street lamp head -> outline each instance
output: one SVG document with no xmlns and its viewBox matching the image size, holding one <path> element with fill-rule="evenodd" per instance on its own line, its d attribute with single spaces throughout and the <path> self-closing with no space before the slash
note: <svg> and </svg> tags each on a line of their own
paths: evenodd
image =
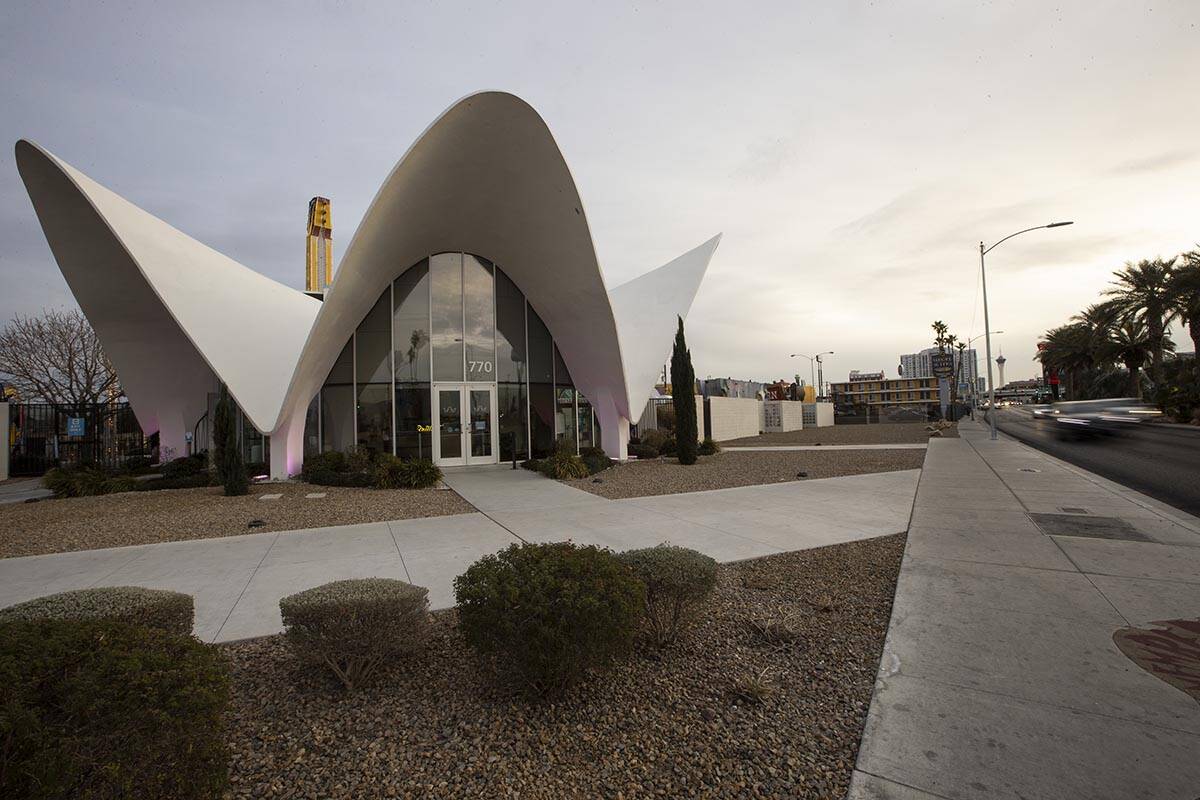
<svg viewBox="0 0 1200 800">
<path fill-rule="evenodd" d="M 1046 225 L 1045 228 L 1051 228 L 1072 225 L 1074 221 L 1061 221 Z"/>
</svg>

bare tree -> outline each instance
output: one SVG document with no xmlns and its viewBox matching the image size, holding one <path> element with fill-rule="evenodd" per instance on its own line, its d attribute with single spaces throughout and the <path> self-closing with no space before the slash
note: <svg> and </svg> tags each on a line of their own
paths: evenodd
<svg viewBox="0 0 1200 800">
<path fill-rule="evenodd" d="M 83 314 L 77 310 L 45 310 L 40 317 L 16 316 L 0 330 L 0 375 L 15 388 L 21 397 L 28 401 L 41 400 L 61 407 L 108 401 L 121 394 L 118 378 L 95 332 Z"/>
</svg>

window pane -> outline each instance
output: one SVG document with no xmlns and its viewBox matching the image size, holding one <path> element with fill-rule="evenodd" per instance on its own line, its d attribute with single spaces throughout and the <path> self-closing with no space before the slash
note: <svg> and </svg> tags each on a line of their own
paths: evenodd
<svg viewBox="0 0 1200 800">
<path fill-rule="evenodd" d="M 390 383 L 392 379 L 390 357 L 391 320 L 389 287 L 380 297 L 357 328 L 355 341 L 356 381 L 359 385 L 370 383 Z"/>
<path fill-rule="evenodd" d="M 320 452 L 319 423 L 319 393 L 311 400 L 306 413 L 303 451 L 305 459 Z"/>
<path fill-rule="evenodd" d="M 376 383 L 374 384 L 358 384 L 357 415 L 357 444 L 361 448 L 377 452 L 391 453 L 392 448 L 391 435 L 391 383 Z"/>
<path fill-rule="evenodd" d="M 553 343 L 548 329 L 530 305 L 528 311 L 528 335 L 530 382 L 530 422 L 534 457 L 539 458 L 550 454 L 554 448 L 555 431 L 554 416 L 553 355 Z"/>
<path fill-rule="evenodd" d="M 325 384 L 353 384 L 353 336 L 351 336 L 330 371 Z"/>
<path fill-rule="evenodd" d="M 572 450 L 577 449 L 575 407 L 574 397 L 575 391 L 572 387 L 556 386 L 555 396 L 556 400 L 555 427 L 556 444 L 559 440 L 567 442 Z"/>
<path fill-rule="evenodd" d="M 430 260 L 432 279 L 431 290 L 433 366 L 435 380 L 463 380 L 464 369 L 463 360 L 462 256 L 458 253 L 434 255 Z"/>
<path fill-rule="evenodd" d="M 492 444 L 491 391 L 487 389 L 476 389 L 469 391 L 470 433 L 470 456 L 475 457 L 489 457 L 493 453 Z"/>
<path fill-rule="evenodd" d="M 527 353 L 525 333 L 525 299 L 523 294 L 498 267 L 495 271 L 496 276 L 497 350 L 497 381 L 505 382 L 525 383 L 527 375 Z"/>
<path fill-rule="evenodd" d="M 577 395 L 578 405 L 578 415 L 579 447 L 582 448 L 595 446 L 599 446 L 598 442 L 594 442 L 592 427 L 592 416 L 590 404 L 581 394 Z"/>
<path fill-rule="evenodd" d="M 322 418 L 322 450 L 327 451 L 333 450 L 348 451 L 354 444 L 353 426 L 354 422 L 354 407 L 353 386 L 347 385 L 327 386 L 322 390 L 321 412 Z"/>
<path fill-rule="evenodd" d="M 396 452 L 399 457 L 409 459 L 432 459 L 432 442 L 430 400 L 430 386 L 427 382 L 414 384 L 399 384 L 396 388 L 396 417 L 397 439 Z"/>
<path fill-rule="evenodd" d="M 439 435 L 440 441 L 440 458 L 445 459 L 462 458 L 462 417 L 461 398 L 462 392 L 458 389 L 438 390 Z"/>
<path fill-rule="evenodd" d="M 485 260 L 468 254 L 463 256 L 464 300 L 466 327 L 466 380 L 471 381 L 495 381 L 495 317 L 492 264 Z"/>
<path fill-rule="evenodd" d="M 528 408 L 525 383 L 499 383 L 498 388 L 498 407 L 501 457 L 501 461 L 510 461 L 514 456 L 513 450 L 515 445 L 517 459 L 523 460 L 528 457 L 528 434 L 527 430 Z"/>
<path fill-rule="evenodd" d="M 429 290 L 429 268 L 428 259 L 421 262 L 405 271 L 394 283 L 394 321 L 396 382 L 426 382 L 430 381 Z"/>
</svg>

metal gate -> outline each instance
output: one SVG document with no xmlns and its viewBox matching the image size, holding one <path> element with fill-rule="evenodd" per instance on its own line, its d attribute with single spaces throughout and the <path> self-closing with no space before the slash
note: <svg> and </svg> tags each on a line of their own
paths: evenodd
<svg viewBox="0 0 1200 800">
<path fill-rule="evenodd" d="M 96 404 L 65 406 L 43 403 L 11 403 L 8 437 L 11 452 L 10 471 L 11 475 L 39 475 L 56 466 L 95 464 L 111 469 L 122 468 L 130 458 L 150 456 L 146 439 L 128 403 Z"/>
</svg>

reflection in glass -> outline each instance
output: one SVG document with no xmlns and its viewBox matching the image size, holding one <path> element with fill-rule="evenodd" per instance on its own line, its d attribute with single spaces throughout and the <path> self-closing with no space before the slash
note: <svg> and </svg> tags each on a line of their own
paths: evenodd
<svg viewBox="0 0 1200 800">
<path fill-rule="evenodd" d="M 354 385 L 328 385 L 323 388 L 321 398 L 321 409 L 322 451 L 332 450 L 347 451 L 354 445 Z"/>
<path fill-rule="evenodd" d="M 527 458 L 528 448 L 528 434 L 527 430 L 528 408 L 526 393 L 526 385 L 522 383 L 498 383 L 498 406 L 500 442 L 500 457 L 502 461 L 511 461 L 514 456 L 514 446 L 516 451 L 515 455 L 520 460 Z"/>
<path fill-rule="evenodd" d="M 572 380 L 557 345 L 553 345 L 554 361 L 555 407 L 555 442 L 566 441 L 572 450 L 578 450 L 575 408 L 575 392 Z"/>
<path fill-rule="evenodd" d="M 352 384 L 354 379 L 354 364 L 353 355 L 354 339 L 352 335 L 339 355 L 326 380 L 326 384 Z"/>
<path fill-rule="evenodd" d="M 364 384 L 357 385 L 357 443 L 360 448 L 375 452 L 392 453 L 391 420 L 391 385 L 382 383 Z"/>
<path fill-rule="evenodd" d="M 391 300 L 390 288 L 385 290 L 376 303 L 358 326 L 355 337 L 355 358 L 356 366 L 355 381 L 360 385 L 371 383 L 390 383 L 392 379 L 390 356 L 391 320 L 390 304 Z"/>
<path fill-rule="evenodd" d="M 430 385 L 426 383 L 405 383 L 397 385 L 395 394 L 396 420 L 396 455 L 406 459 L 433 459 L 430 405 Z"/>
<path fill-rule="evenodd" d="M 463 256 L 464 304 L 466 327 L 465 337 L 466 353 L 466 381 L 496 381 L 495 364 L 495 316 L 492 266 L 490 262 L 467 253 Z"/>
<path fill-rule="evenodd" d="M 554 401 L 553 344 L 548 328 L 530 305 L 527 316 L 530 380 L 530 423 L 533 457 L 542 458 L 552 453 L 555 445 Z"/>
<path fill-rule="evenodd" d="M 491 394 L 489 390 L 470 390 L 470 426 L 471 456 L 482 458 L 491 456 L 492 450 Z"/>
<path fill-rule="evenodd" d="M 303 451 L 305 459 L 320 452 L 321 445 L 319 433 L 319 395 L 314 396 L 308 407 L 306 412 Z"/>
<path fill-rule="evenodd" d="M 426 382 L 430 381 L 429 330 L 430 299 L 429 294 L 429 268 L 427 260 L 423 260 L 406 271 L 394 282 L 394 310 L 393 318 L 396 379 L 397 383 L 412 382 Z"/>
<path fill-rule="evenodd" d="M 581 393 L 577 393 L 578 411 L 578 428 L 579 434 L 578 441 L 580 449 L 588 447 L 599 446 L 598 442 L 594 440 L 593 436 L 592 419 L 592 410 L 589 402 Z"/>
<path fill-rule="evenodd" d="M 496 311 L 497 319 L 496 342 L 496 372 L 498 382 L 526 383 L 527 359 L 525 335 L 525 297 L 504 272 L 496 268 Z"/>
<path fill-rule="evenodd" d="M 432 256 L 430 260 L 432 278 L 431 291 L 433 367 L 435 380 L 462 381 L 464 376 L 463 353 L 463 330 L 462 255 L 457 252 Z"/>
<path fill-rule="evenodd" d="M 440 459 L 457 459 L 462 457 L 462 446 L 461 391 L 457 389 L 438 391 L 438 400 L 440 455 Z"/>
</svg>

